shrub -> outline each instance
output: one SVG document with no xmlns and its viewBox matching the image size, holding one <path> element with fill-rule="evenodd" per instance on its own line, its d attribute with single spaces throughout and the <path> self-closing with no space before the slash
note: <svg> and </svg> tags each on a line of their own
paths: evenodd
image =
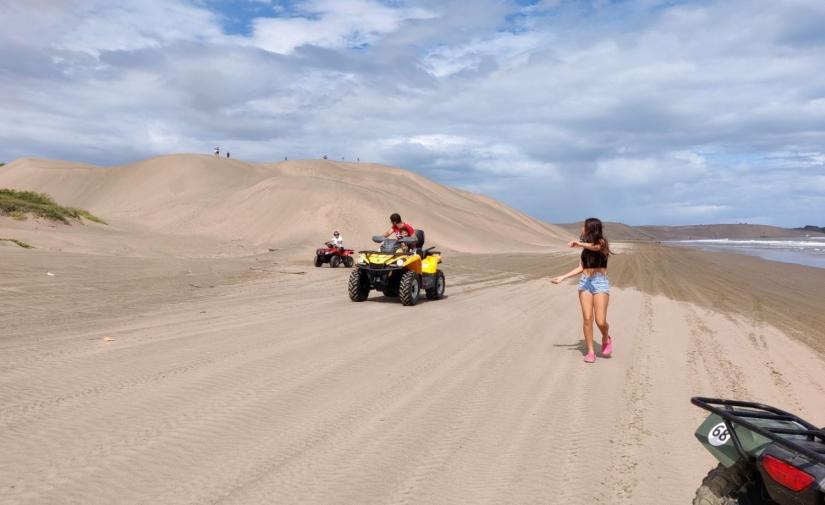
<svg viewBox="0 0 825 505">
<path fill-rule="evenodd" d="M 61 206 L 48 195 L 31 191 L 21 191 L 5 188 L 0 188 L 0 214 L 9 215 L 15 219 L 22 220 L 29 214 L 69 224 L 71 218 L 81 222 L 83 218 L 97 223 L 106 224 L 103 220 L 82 209 Z"/>
</svg>

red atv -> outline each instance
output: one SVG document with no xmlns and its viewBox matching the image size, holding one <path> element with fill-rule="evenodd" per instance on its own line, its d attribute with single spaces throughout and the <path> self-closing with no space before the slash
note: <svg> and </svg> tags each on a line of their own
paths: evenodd
<svg viewBox="0 0 825 505">
<path fill-rule="evenodd" d="M 340 248 L 334 245 L 330 242 L 327 242 L 323 248 L 317 248 L 314 263 L 315 267 L 320 267 L 325 263 L 329 263 L 331 268 L 336 268 L 341 264 L 347 267 L 351 267 L 355 264 L 352 255 L 356 252 L 351 249 Z"/>
</svg>

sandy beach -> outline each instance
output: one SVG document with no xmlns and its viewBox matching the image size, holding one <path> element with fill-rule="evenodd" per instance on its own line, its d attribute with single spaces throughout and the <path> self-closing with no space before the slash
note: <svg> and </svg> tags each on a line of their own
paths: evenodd
<svg viewBox="0 0 825 505">
<path fill-rule="evenodd" d="M 422 179 L 408 179 L 405 206 L 444 253 L 447 298 L 408 307 L 374 292 L 365 303 L 351 303 L 345 290 L 350 269 L 312 266 L 313 249 L 336 216 L 347 216 L 344 236 L 357 248 L 384 225 L 387 213 L 380 196 L 407 174 L 387 167 L 320 164 L 245 165 L 202 157 L 161 159 L 183 164 L 183 175 L 156 160 L 111 169 L 23 159 L 3 169 L 0 186 L 53 192 L 64 203 L 89 209 L 110 223 L 56 224 L 45 220 L 0 218 L 0 235 L 33 244 L 34 250 L 0 241 L 0 501 L 4 504 L 469 504 L 688 504 L 705 473 L 716 464 L 692 436 L 704 415 L 688 402 L 695 394 L 767 402 L 822 424 L 825 419 L 825 332 L 825 270 L 766 261 L 752 257 L 636 243 L 614 243 L 609 321 L 615 344 L 615 357 L 584 364 L 580 311 L 573 280 L 554 286 L 548 279 L 574 267 L 578 256 L 564 245 L 569 235 L 490 199 L 441 187 Z M 323 210 L 310 214 L 299 188 L 317 184 L 323 189 L 310 203 Z M 330 205 L 325 188 L 334 188 L 340 199 Z"/>
<path fill-rule="evenodd" d="M 482 1 L 382 0 L 0 0 L 0 505 L 801 505 L 825 504 L 825 0 Z"/>
<path fill-rule="evenodd" d="M 825 418 L 822 317 L 823 301 L 795 288 L 805 281 L 814 289 L 825 281 L 825 271 L 679 249 L 634 245 L 620 248 L 611 271 L 616 284 L 609 313 L 616 343 L 615 357 L 583 365 L 578 306 L 573 285 L 555 286 L 542 277 L 570 266 L 571 255 L 512 254 L 447 258 L 448 299 L 408 308 L 374 293 L 368 302 L 353 305 L 345 296 L 346 269 L 313 268 L 309 261 L 287 260 L 274 253 L 241 258 L 207 259 L 146 259 L 2 249 L 0 357 L 0 495 L 2 503 L 382 503 L 571 503 L 638 504 L 687 503 L 713 461 L 691 436 L 703 415 L 687 401 L 695 394 L 731 396 L 776 404 L 820 422 Z M 745 299 L 736 286 L 749 285 Z"/>
</svg>

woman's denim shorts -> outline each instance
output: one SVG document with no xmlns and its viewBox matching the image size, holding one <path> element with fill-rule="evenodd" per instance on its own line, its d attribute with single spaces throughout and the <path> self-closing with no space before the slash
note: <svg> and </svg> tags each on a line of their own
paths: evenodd
<svg viewBox="0 0 825 505">
<path fill-rule="evenodd" d="M 604 274 L 597 272 L 589 276 L 582 275 L 578 284 L 578 291 L 587 291 L 593 294 L 609 294 L 609 282 L 608 277 Z"/>
</svg>

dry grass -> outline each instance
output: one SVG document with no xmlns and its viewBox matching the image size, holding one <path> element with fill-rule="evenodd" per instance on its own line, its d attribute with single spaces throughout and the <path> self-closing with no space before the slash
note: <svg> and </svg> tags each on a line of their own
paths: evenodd
<svg viewBox="0 0 825 505">
<path fill-rule="evenodd" d="M 33 215 L 69 224 L 71 220 L 81 221 L 84 219 L 103 224 L 107 224 L 103 220 L 83 209 L 61 206 L 47 194 L 3 188 L 0 192 L 0 214 L 8 215 L 17 220 L 25 220 L 28 215 Z"/>
<path fill-rule="evenodd" d="M 23 248 L 30 249 L 34 248 L 33 246 L 27 243 L 20 241 L 16 239 L 8 238 L 0 238 L 0 241 L 6 241 L 11 242 Z"/>
</svg>

